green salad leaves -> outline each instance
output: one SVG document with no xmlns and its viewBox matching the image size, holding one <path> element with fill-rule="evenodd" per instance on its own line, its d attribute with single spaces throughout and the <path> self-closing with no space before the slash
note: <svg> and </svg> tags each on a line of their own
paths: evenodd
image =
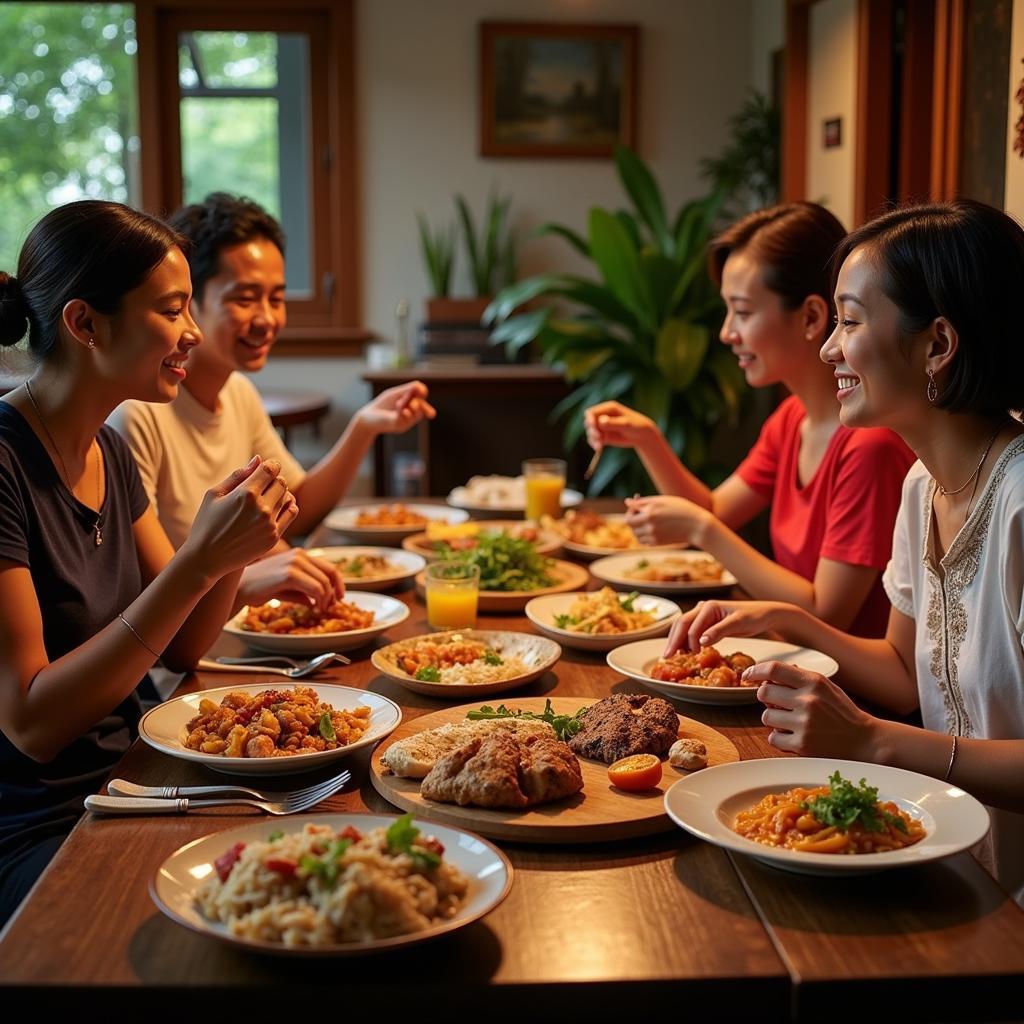
<svg viewBox="0 0 1024 1024">
<path fill-rule="evenodd" d="M 554 712 L 550 699 L 546 699 L 543 713 L 537 713 L 508 707 L 502 704 L 495 708 L 484 704 L 479 710 L 468 712 L 466 718 L 472 720 L 489 720 L 507 718 L 514 718 L 543 721 L 552 726 L 559 740 L 565 741 L 578 733 L 582 726 L 582 717 L 587 709 L 583 706 L 573 715 L 559 715 Z"/>
<path fill-rule="evenodd" d="M 863 777 L 857 786 L 845 779 L 836 771 L 829 778 L 830 790 L 828 794 L 806 801 L 801 805 L 825 826 L 834 826 L 845 833 L 857 820 L 867 831 L 884 832 L 888 823 L 906 834 L 907 828 L 902 819 L 877 806 L 878 789 L 867 785 Z"/>
<path fill-rule="evenodd" d="M 436 545 L 436 549 L 441 558 L 480 565 L 480 590 L 510 592 L 535 590 L 553 585 L 554 581 L 549 572 L 551 560 L 539 554 L 533 542 L 513 537 L 505 532 L 488 533 L 480 533 L 476 547 L 466 550 L 456 550 L 446 544 Z"/>
</svg>

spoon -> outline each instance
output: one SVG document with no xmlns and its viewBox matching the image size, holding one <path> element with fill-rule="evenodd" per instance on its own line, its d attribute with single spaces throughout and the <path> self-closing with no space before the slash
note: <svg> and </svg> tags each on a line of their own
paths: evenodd
<svg viewBox="0 0 1024 1024">
<path fill-rule="evenodd" d="M 306 665 L 288 669 L 262 664 L 229 664 L 202 658 L 196 667 L 200 669 L 214 671 L 235 672 L 251 674 L 255 672 L 278 674 L 293 679 L 300 679 L 309 676 L 336 659 L 342 660 L 339 655 L 333 652 L 328 652 L 311 659 Z M 342 659 L 348 664 L 349 659 Z"/>
</svg>

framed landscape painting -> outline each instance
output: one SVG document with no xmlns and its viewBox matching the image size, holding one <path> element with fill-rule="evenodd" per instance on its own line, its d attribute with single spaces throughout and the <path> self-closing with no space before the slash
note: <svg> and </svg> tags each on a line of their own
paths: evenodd
<svg viewBox="0 0 1024 1024">
<path fill-rule="evenodd" d="M 481 156 L 610 157 L 618 142 L 636 148 L 638 28 L 634 25 L 615 25 L 483 22 L 481 26 L 480 53 L 481 79 Z"/>
</svg>

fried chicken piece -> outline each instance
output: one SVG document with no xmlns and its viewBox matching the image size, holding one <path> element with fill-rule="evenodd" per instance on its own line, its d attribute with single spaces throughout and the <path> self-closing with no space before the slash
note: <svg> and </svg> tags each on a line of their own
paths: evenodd
<svg viewBox="0 0 1024 1024">
<path fill-rule="evenodd" d="M 641 753 L 651 753 L 663 758 L 677 737 L 679 728 L 678 716 L 670 704 L 663 699 L 640 694 L 615 694 L 591 706 L 582 717 L 582 727 L 568 744 L 576 754 L 608 764 L 625 757 Z"/>
<path fill-rule="evenodd" d="M 570 796 L 584 787 L 579 762 L 565 744 L 553 738 L 542 736 L 531 736 L 522 741 L 504 731 L 490 735 L 475 738 L 439 760 L 423 780 L 421 792 L 424 797 L 442 802 L 497 808 L 521 808 Z"/>
</svg>

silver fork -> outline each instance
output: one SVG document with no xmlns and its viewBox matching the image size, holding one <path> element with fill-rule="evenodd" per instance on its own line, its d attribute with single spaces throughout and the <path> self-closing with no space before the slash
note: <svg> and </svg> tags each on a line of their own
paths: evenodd
<svg viewBox="0 0 1024 1024">
<path fill-rule="evenodd" d="M 279 792 L 267 792 L 240 785 L 226 783 L 201 786 L 144 786 L 122 779 L 116 778 L 110 780 L 107 785 L 108 793 L 114 796 L 138 798 L 166 799 L 189 798 L 201 796 L 236 794 L 248 796 L 254 799 L 274 801 L 283 795 Z M 293 791 L 288 795 L 297 798 L 319 789 L 334 779 L 323 781 L 314 785 Z M 351 777 L 347 771 L 341 774 Z"/>
<path fill-rule="evenodd" d="M 243 805 L 256 807 L 272 815 L 285 815 L 298 813 L 308 809 L 337 792 L 351 779 L 351 773 L 346 771 L 316 786 L 285 795 L 279 800 L 243 798 L 229 798 L 202 800 L 192 800 L 186 797 L 163 799 L 132 797 L 90 795 L 85 798 L 85 808 L 99 814 L 114 814 L 141 815 L 186 813 L 192 809 L 206 807 Z"/>
</svg>

